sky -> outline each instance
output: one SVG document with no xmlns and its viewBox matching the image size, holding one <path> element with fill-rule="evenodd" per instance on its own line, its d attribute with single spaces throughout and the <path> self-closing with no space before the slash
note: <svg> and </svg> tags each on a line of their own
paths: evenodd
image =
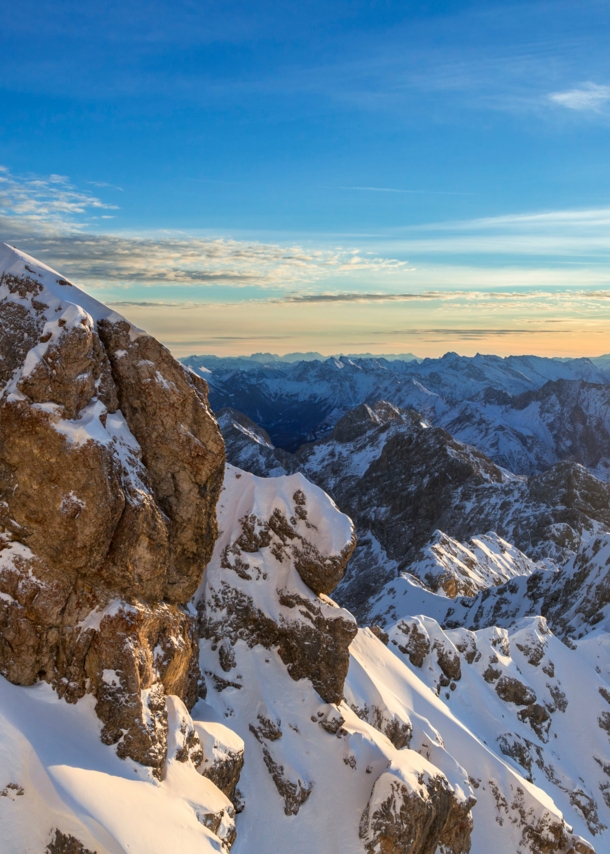
<svg viewBox="0 0 610 854">
<path fill-rule="evenodd" d="M 395 2 L 391 0 L 282 0 L 79 2 L 75 0 L 0 0 L 3 48 L 0 63 L 0 237 L 45 262 L 164 341 L 176 355 L 299 351 L 440 354 L 445 352 L 595 356 L 610 350 L 610 0 Z"/>
</svg>

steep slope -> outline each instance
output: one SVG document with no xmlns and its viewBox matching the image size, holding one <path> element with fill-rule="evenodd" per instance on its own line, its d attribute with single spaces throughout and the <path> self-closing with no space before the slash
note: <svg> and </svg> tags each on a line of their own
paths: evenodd
<svg viewBox="0 0 610 854">
<path fill-rule="evenodd" d="M 523 777 L 523 770 L 484 745 L 421 678 L 409 661 L 400 661 L 370 630 L 358 630 L 350 614 L 310 587 L 332 589 L 354 544 L 351 523 L 335 509 L 327 496 L 300 475 L 263 480 L 229 466 L 219 506 L 220 538 L 197 598 L 200 615 L 201 661 L 208 688 L 207 698 L 193 712 L 210 716 L 209 708 L 238 731 L 246 744 L 246 763 L 239 786 L 246 807 L 238 820 L 239 831 L 233 854 L 261 854 L 275 848 L 301 854 L 330 851 L 402 854 L 472 852 L 589 852 L 589 845 L 574 835 L 549 797 Z M 311 556 L 305 568 L 302 553 Z"/>
</svg>

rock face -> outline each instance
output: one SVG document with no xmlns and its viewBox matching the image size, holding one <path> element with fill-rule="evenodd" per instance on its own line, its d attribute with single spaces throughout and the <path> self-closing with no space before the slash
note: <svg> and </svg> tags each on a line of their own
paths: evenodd
<svg viewBox="0 0 610 854">
<path fill-rule="evenodd" d="M 94 854 L 90 850 L 85 848 L 75 837 L 67 835 L 56 829 L 54 837 L 47 847 L 47 854 Z"/>
<path fill-rule="evenodd" d="M 177 363 L 163 346 L 68 283 L 63 277 L 6 245 L 0 249 L 0 380 L 0 673 L 16 684 L 30 685 L 39 680 L 49 681 L 61 696 L 72 702 L 89 692 L 95 696 L 105 742 L 116 744 L 120 755 L 129 756 L 159 771 L 165 758 L 167 728 L 165 693 L 176 694 L 191 706 L 197 697 L 198 672 L 193 621 L 183 607 L 196 589 L 217 537 L 215 509 L 224 467 L 223 441 L 207 404 L 206 384 Z"/>
<path fill-rule="evenodd" d="M 212 781 L 232 802 L 237 810 L 241 811 L 244 807 L 241 795 L 237 788 L 244 763 L 244 742 L 236 733 L 222 724 L 206 722 L 195 722 L 195 728 L 200 741 L 203 753 L 203 758 L 197 767 L 200 773 Z"/>
<path fill-rule="evenodd" d="M 412 781 L 405 779 L 403 770 L 391 767 L 377 780 L 360 824 L 360 835 L 364 842 L 366 851 L 371 854 L 381 851 L 393 854 L 425 854 L 438 850 L 438 846 L 455 854 L 469 854 L 472 825 L 470 811 L 475 802 L 474 798 L 462 804 L 456 801 L 454 794 L 443 775 L 436 774 L 430 769 L 420 771 L 417 790 L 412 791 Z"/>
</svg>

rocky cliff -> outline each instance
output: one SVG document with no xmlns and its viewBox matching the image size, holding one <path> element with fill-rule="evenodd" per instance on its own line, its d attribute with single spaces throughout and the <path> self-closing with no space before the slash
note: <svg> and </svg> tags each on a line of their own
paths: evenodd
<svg viewBox="0 0 610 854">
<path fill-rule="evenodd" d="M 211 555 L 217 533 L 215 509 L 224 467 L 223 441 L 208 406 L 206 383 L 181 367 L 161 344 L 79 291 L 59 275 L 6 246 L 0 252 L 0 313 L 4 321 L 0 346 L 0 524 L 2 528 L 0 626 L 0 672 L 15 684 L 28 685 L 43 679 L 70 702 L 93 693 L 104 739 L 122 754 L 159 770 L 165 760 L 167 732 L 166 694 L 175 694 L 192 706 L 197 696 L 198 675 L 193 620 L 183 608 L 199 585 L 202 570 Z"/>
</svg>

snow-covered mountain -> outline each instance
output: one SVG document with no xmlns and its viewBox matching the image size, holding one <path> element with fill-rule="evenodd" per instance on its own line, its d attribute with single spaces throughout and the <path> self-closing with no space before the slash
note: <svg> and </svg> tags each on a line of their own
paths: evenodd
<svg viewBox="0 0 610 854">
<path fill-rule="evenodd" d="M 271 473 L 300 470 L 328 491 L 356 523 L 359 543 L 335 595 L 372 626 L 377 637 L 420 678 L 486 746 L 548 792 L 581 832 L 604 843 L 610 819 L 608 741 L 610 660 L 610 487 L 579 464 L 564 462 L 531 479 L 500 469 L 476 449 L 461 444 L 440 428 L 433 428 L 418 414 L 383 403 L 373 407 L 361 405 L 338 421 L 332 437 L 301 448 L 296 455 L 273 451 L 267 436 L 257 464 Z M 248 432 L 238 430 L 239 414 L 226 410 L 220 417 L 229 459 L 254 458 L 263 438 L 250 422 Z"/>
<path fill-rule="evenodd" d="M 301 443 L 329 435 L 340 416 L 362 403 L 373 404 L 380 400 L 418 411 L 437 426 L 443 426 L 457 438 L 482 448 L 496 463 L 523 474 L 537 473 L 560 459 L 568 458 L 597 467 L 607 454 L 610 442 L 604 413 L 610 374 L 587 359 L 560 360 L 535 357 L 511 357 L 479 356 L 468 358 L 449 353 L 440 359 L 426 359 L 420 362 L 372 358 L 342 358 L 286 364 L 229 359 L 187 358 L 184 362 L 205 377 L 210 385 L 210 401 L 215 411 L 228 407 L 244 413 L 267 431 L 275 445 L 294 452 Z"/>
<path fill-rule="evenodd" d="M 517 476 L 497 466 L 478 449 L 455 440 L 442 428 L 433 427 L 416 412 L 380 403 L 373 407 L 362 404 L 338 421 L 330 438 L 303 446 L 293 455 L 261 445 L 255 427 L 246 432 L 238 430 L 238 418 L 228 410 L 219 415 L 229 461 L 272 476 L 283 472 L 300 471 L 328 492 L 356 523 L 359 541 L 348 571 L 337 592 L 339 600 L 365 620 L 372 595 L 406 568 L 433 590 L 444 589 L 448 595 L 471 594 L 516 575 L 530 575 L 537 560 L 552 566 L 565 563 L 577 553 L 585 532 L 597 525 L 610 526 L 610 487 L 577 463 L 561 462 L 533 477 Z M 471 540 L 493 532 L 485 546 Z M 477 570 L 463 570 L 475 561 Z M 499 536 L 511 545 L 501 544 Z"/>
<path fill-rule="evenodd" d="M 562 462 L 536 477 L 515 476 L 413 411 L 386 403 L 343 413 L 330 438 L 291 453 L 276 450 L 267 432 L 234 411 L 220 415 L 229 456 L 271 478 L 225 464 L 225 448 L 203 378 L 177 363 L 162 345 L 34 259 L 6 245 L 0 253 L 0 854 L 207 854 L 336 854 L 584 854 L 607 849 L 610 823 L 610 671 L 606 601 L 610 596 L 610 487 L 575 462 Z M 371 626 L 329 597 L 353 603 Z"/>
</svg>

